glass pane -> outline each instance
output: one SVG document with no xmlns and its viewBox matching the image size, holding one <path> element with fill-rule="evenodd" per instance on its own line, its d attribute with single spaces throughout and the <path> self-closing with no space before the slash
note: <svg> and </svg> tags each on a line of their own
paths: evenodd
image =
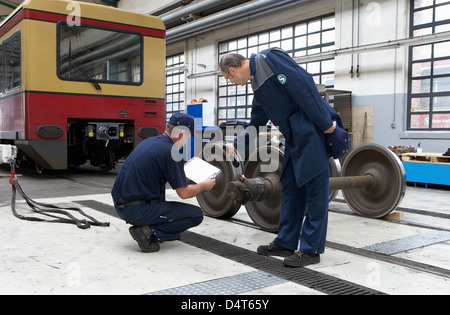
<svg viewBox="0 0 450 315">
<path fill-rule="evenodd" d="M 432 128 L 450 128 L 450 114 L 433 114 L 432 119 Z"/>
<path fill-rule="evenodd" d="M 227 82 L 224 76 L 220 76 L 219 79 L 219 85 L 222 86 L 227 85 Z"/>
<path fill-rule="evenodd" d="M 416 30 L 414 30 L 413 35 L 414 33 L 414 37 L 422 36 L 426 35 L 430 35 L 433 34 L 433 28 L 431 27 L 427 28 L 424 28 Z"/>
<path fill-rule="evenodd" d="M 281 39 L 281 35 L 280 30 L 275 30 L 270 32 L 270 40 L 271 42 L 276 41 Z"/>
<path fill-rule="evenodd" d="M 293 37 L 293 27 L 286 27 L 288 28 L 283 28 L 282 31 L 282 39 L 285 39 Z"/>
<path fill-rule="evenodd" d="M 446 59 L 446 60 L 435 61 L 434 64 L 434 75 L 439 75 L 450 74 L 450 59 Z"/>
<path fill-rule="evenodd" d="M 435 11 L 435 20 L 436 22 L 450 19 L 450 3 L 449 5 L 445 5 L 437 7 Z"/>
<path fill-rule="evenodd" d="M 237 41 L 232 41 L 228 42 L 228 51 L 232 51 L 237 49 Z"/>
<path fill-rule="evenodd" d="M 227 111 L 228 119 L 235 119 L 236 117 L 236 110 L 234 109 L 228 109 Z"/>
<path fill-rule="evenodd" d="M 301 35 L 305 35 L 307 32 L 307 25 L 305 24 L 301 24 L 296 26 L 295 27 L 295 35 L 297 36 Z"/>
<path fill-rule="evenodd" d="M 433 0 L 415 0 L 414 3 L 414 8 L 420 8 L 429 6 L 433 5 Z"/>
<path fill-rule="evenodd" d="M 269 45 L 267 44 L 263 44 L 265 45 L 259 45 L 258 47 L 258 51 L 261 51 L 269 48 Z"/>
<path fill-rule="evenodd" d="M 322 43 L 324 44 L 328 43 L 335 42 L 335 31 L 333 30 L 331 31 L 323 32 L 322 35 Z"/>
<path fill-rule="evenodd" d="M 252 54 L 256 54 L 260 51 L 258 51 L 258 47 L 251 47 L 253 48 L 249 48 L 248 51 L 248 56 L 251 56 Z"/>
<path fill-rule="evenodd" d="M 240 95 L 246 94 L 246 86 L 242 86 L 238 85 L 237 88 L 237 94 Z"/>
<path fill-rule="evenodd" d="M 6 40 L 4 45 L 5 53 L 5 72 L 6 76 L 5 79 L 5 83 L 6 91 L 15 89 L 20 88 L 21 84 L 21 37 L 20 32 L 16 32 L 16 33 Z"/>
<path fill-rule="evenodd" d="M 433 111 L 450 111 L 450 96 L 446 96 L 442 97 L 434 97 L 433 100 Z"/>
<path fill-rule="evenodd" d="M 308 33 L 317 32 L 321 30 L 321 21 L 319 20 L 317 21 L 312 21 L 308 23 Z"/>
<path fill-rule="evenodd" d="M 219 111 L 219 119 L 226 119 L 226 112 L 227 114 L 226 110 L 222 109 L 220 110 Z"/>
<path fill-rule="evenodd" d="M 315 54 L 320 53 L 321 48 L 320 50 L 320 48 L 315 48 L 317 49 L 309 49 L 307 52 L 308 55 L 312 55 Z"/>
<path fill-rule="evenodd" d="M 297 51 L 294 53 L 294 57 L 301 57 L 306 55 L 306 50 L 300 50 L 302 51 Z"/>
<path fill-rule="evenodd" d="M 247 38 L 243 38 L 243 39 L 238 40 L 238 49 L 246 48 L 247 46 Z"/>
<path fill-rule="evenodd" d="M 241 97 L 237 97 L 237 106 L 245 106 L 246 104 L 246 97 L 244 96 L 239 96 Z"/>
<path fill-rule="evenodd" d="M 433 21 L 433 8 L 430 9 L 422 10 L 414 13 L 414 24 L 415 26 L 425 24 L 434 22 Z"/>
<path fill-rule="evenodd" d="M 227 96 L 227 88 L 225 87 L 221 87 L 219 90 L 219 96 Z"/>
<path fill-rule="evenodd" d="M 435 33 L 445 32 L 450 31 L 450 24 L 443 24 L 445 25 L 440 25 L 435 27 Z"/>
<path fill-rule="evenodd" d="M 286 40 L 282 41 L 281 46 L 282 49 L 286 51 L 290 51 L 293 50 L 293 40 L 291 39 Z"/>
<path fill-rule="evenodd" d="M 430 93 L 430 86 L 431 80 L 429 79 L 425 79 L 423 80 L 412 80 L 412 92 L 413 94 L 424 93 Z"/>
<path fill-rule="evenodd" d="M 60 77 L 66 80 L 90 81 L 94 78 L 101 82 L 108 82 L 138 83 L 142 81 L 141 61 L 141 36 L 130 33 L 124 33 L 116 31 L 106 30 L 83 26 L 69 26 L 65 24 L 59 24 L 59 73 Z M 175 59 L 167 62 L 174 64 L 179 63 L 179 57 Z"/>
<path fill-rule="evenodd" d="M 322 72 L 334 72 L 335 64 L 335 60 L 334 59 L 332 60 L 323 61 L 322 63 Z"/>
<path fill-rule="evenodd" d="M 294 44 L 294 48 L 296 49 L 305 48 L 307 44 L 306 40 L 306 36 L 301 36 L 303 37 L 299 37 L 295 38 Z"/>
<path fill-rule="evenodd" d="M 428 97 L 424 98 L 412 98 L 411 101 L 411 111 L 414 112 L 429 111 L 430 109 L 430 98 Z"/>
<path fill-rule="evenodd" d="M 249 37 L 248 44 L 250 46 L 254 46 L 258 44 L 258 36 L 256 35 L 254 36 Z"/>
<path fill-rule="evenodd" d="M 321 41 L 320 34 L 320 33 L 316 34 L 310 35 L 308 37 L 308 46 L 313 46 L 320 45 L 320 39 Z"/>
<path fill-rule="evenodd" d="M 442 78 L 434 78 L 433 81 L 433 92 L 450 92 L 450 77 L 446 77 Z"/>
<path fill-rule="evenodd" d="M 237 117 L 235 117 L 239 119 L 239 118 L 243 119 L 241 118 L 246 118 L 246 109 L 244 108 L 241 108 L 237 109 Z"/>
<path fill-rule="evenodd" d="M 450 56 L 450 41 L 447 41 L 445 42 L 434 44 L 434 58 L 437 58 L 446 57 Z"/>
<path fill-rule="evenodd" d="M 331 28 L 335 28 L 335 18 L 334 16 L 332 17 L 326 18 L 322 20 L 322 30 L 331 29 Z"/>
<path fill-rule="evenodd" d="M 259 37 L 259 44 L 263 44 L 268 42 L 269 40 L 269 34 L 267 33 L 262 33 L 264 34 L 260 34 Z"/>
<path fill-rule="evenodd" d="M 308 63 L 307 70 L 309 73 L 313 74 L 320 73 L 320 62 L 310 62 L 312 63 Z"/>
<path fill-rule="evenodd" d="M 322 75 L 321 80 L 321 84 L 323 84 L 327 87 L 325 88 L 330 88 L 334 86 L 334 74 L 329 74 L 325 75 Z"/>
<path fill-rule="evenodd" d="M 411 119 L 410 128 L 417 129 L 429 129 L 429 114 L 422 114 L 420 115 L 411 115 Z"/>
<path fill-rule="evenodd" d="M 425 45 L 421 46 L 417 46 L 413 48 L 413 60 L 431 59 L 432 45 Z"/>
<path fill-rule="evenodd" d="M 221 98 L 223 97 L 219 98 L 219 106 L 222 107 L 226 106 L 227 104 L 227 98 Z"/>
<path fill-rule="evenodd" d="M 413 63 L 412 68 L 412 77 L 430 76 L 431 74 L 431 62 L 424 62 L 422 63 Z"/>
</svg>

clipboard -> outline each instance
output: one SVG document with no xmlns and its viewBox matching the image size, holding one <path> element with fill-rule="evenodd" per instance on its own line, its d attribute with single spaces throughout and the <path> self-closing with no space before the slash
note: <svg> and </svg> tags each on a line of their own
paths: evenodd
<svg viewBox="0 0 450 315">
<path fill-rule="evenodd" d="M 187 178 L 192 181 L 198 184 L 204 181 L 209 178 L 215 178 L 221 173 L 220 169 L 205 161 L 197 157 L 194 157 L 187 162 L 184 166 L 184 170 Z"/>
</svg>

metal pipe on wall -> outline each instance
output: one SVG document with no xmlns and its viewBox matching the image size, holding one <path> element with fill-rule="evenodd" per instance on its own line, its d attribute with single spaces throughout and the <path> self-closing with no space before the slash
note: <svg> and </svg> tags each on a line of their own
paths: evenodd
<svg viewBox="0 0 450 315">
<path fill-rule="evenodd" d="M 168 31 L 166 34 L 166 40 L 168 44 L 194 36 L 199 33 L 202 33 L 220 28 L 222 28 L 249 18 L 250 17 L 256 17 L 268 14 L 309 0 L 257 0 L 245 5 L 239 6 L 230 10 L 216 14 L 214 16 L 203 18 L 199 20 Z"/>
</svg>

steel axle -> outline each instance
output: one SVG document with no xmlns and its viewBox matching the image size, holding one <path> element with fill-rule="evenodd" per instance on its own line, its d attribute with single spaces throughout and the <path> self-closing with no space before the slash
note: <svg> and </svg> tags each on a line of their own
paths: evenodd
<svg viewBox="0 0 450 315">
<path fill-rule="evenodd" d="M 209 160 L 223 171 L 214 190 L 210 192 L 206 192 L 197 197 L 200 204 L 205 213 L 216 218 L 224 218 L 233 216 L 239 209 L 244 204 L 251 219 L 264 230 L 273 232 L 277 230 L 282 201 L 282 190 L 280 180 L 284 154 L 284 147 L 270 145 L 264 148 L 257 149 L 250 157 L 244 168 L 239 167 L 227 161 L 220 162 Z M 345 200 L 353 211 L 362 216 L 373 218 L 380 218 L 392 212 L 402 200 L 406 189 L 406 177 L 402 163 L 397 156 L 386 148 L 375 144 L 369 144 L 358 147 L 349 154 L 342 168 L 342 175 L 339 161 L 330 159 L 330 202 L 341 189 Z M 279 159 L 279 168 L 273 172 L 268 173 L 262 172 L 262 165 L 269 163 L 266 158 L 260 156 L 269 152 Z M 222 157 L 226 155 L 221 144 L 213 144 L 206 151 L 212 151 L 215 156 Z M 241 160 L 237 165 L 244 165 Z"/>
</svg>

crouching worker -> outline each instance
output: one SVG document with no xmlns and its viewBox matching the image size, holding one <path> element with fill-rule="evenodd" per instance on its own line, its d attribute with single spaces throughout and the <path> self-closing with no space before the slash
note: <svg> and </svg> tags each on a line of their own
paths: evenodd
<svg viewBox="0 0 450 315">
<path fill-rule="evenodd" d="M 184 164 L 179 155 L 179 151 L 193 134 L 194 126 L 194 120 L 192 116 L 179 113 L 173 115 L 167 124 L 165 134 L 147 139 L 140 143 L 125 161 L 119 173 L 113 188 L 112 194 L 117 214 L 128 223 L 132 225 L 128 230 L 143 252 L 155 252 L 159 251 L 161 243 L 176 239 L 183 232 L 200 224 L 203 219 L 203 213 L 199 207 L 179 202 L 166 202 L 165 197 L 166 182 L 171 186 L 183 200 L 194 197 L 204 191 L 212 190 L 216 182 L 215 179 L 209 179 L 202 183 L 189 186 L 184 170 Z"/>
</svg>

